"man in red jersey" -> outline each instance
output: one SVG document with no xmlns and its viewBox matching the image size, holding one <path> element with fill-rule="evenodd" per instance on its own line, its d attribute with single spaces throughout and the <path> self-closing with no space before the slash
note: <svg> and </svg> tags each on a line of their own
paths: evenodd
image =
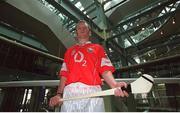
<svg viewBox="0 0 180 113">
<path fill-rule="evenodd" d="M 62 103 L 61 110 L 63 112 L 103 112 L 104 110 L 104 102 L 102 97 L 94 98 L 81 99 L 77 100 L 65 101 L 63 102 L 59 100 L 62 98 L 62 93 L 65 98 L 71 97 L 80 96 L 101 91 L 101 85 L 102 83 L 101 78 L 103 78 L 111 88 L 120 87 L 127 87 L 127 84 L 124 82 L 116 82 L 112 74 L 115 70 L 111 62 L 107 56 L 105 51 L 101 45 L 97 44 L 92 44 L 89 40 L 91 33 L 90 29 L 87 23 L 83 20 L 82 20 L 80 21 L 79 21 L 76 27 L 76 31 L 78 43 L 67 50 L 64 57 L 64 61 L 62 65 L 62 67 L 59 74 L 61 77 L 59 85 L 57 92 L 57 95 L 51 98 L 49 104 L 50 106 L 54 106 L 61 105 Z M 127 92 L 123 91 L 119 88 L 117 88 L 114 93 L 115 93 L 115 96 L 122 96 L 120 97 L 128 96 Z"/>
</svg>

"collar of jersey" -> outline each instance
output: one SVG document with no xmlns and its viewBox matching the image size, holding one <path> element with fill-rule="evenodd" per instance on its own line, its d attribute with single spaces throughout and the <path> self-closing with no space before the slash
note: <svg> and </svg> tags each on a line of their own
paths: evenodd
<svg viewBox="0 0 180 113">
<path fill-rule="evenodd" d="M 90 44 L 91 42 L 92 41 L 88 41 L 83 44 L 79 43 L 77 43 L 77 45 L 82 46 L 86 45 L 86 44 Z"/>
</svg>

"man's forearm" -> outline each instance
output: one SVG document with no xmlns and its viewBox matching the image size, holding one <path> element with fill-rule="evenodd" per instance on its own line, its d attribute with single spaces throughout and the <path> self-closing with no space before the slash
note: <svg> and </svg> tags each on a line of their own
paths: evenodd
<svg viewBox="0 0 180 113">
<path fill-rule="evenodd" d="M 111 88 L 115 88 L 117 83 L 114 78 L 111 71 L 105 71 L 102 75 L 102 76 L 106 82 Z"/>
<path fill-rule="evenodd" d="M 57 90 L 57 94 L 62 94 L 65 86 L 66 79 L 63 75 L 60 80 L 59 85 Z"/>
</svg>

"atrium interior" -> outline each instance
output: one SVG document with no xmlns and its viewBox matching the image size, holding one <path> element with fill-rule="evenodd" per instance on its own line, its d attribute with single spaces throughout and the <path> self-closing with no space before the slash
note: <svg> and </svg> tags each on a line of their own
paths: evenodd
<svg viewBox="0 0 180 113">
<path fill-rule="evenodd" d="M 180 59 L 180 32 L 180 0 L 1 0 L 0 3 L 0 112 L 51 112 L 58 111 L 60 108 L 52 108 L 48 105 L 50 97 L 55 95 L 60 78 L 58 74 L 63 62 L 65 52 L 68 48 L 77 43 L 75 26 L 79 20 L 84 20 L 90 25 L 92 34 L 91 37 L 91 42 L 101 44 L 104 48 L 109 58 L 116 69 L 113 75 L 117 81 L 123 81 L 130 83 L 143 74 L 148 74 L 154 77 L 155 82 L 150 93 L 146 94 L 131 94 L 125 98 L 110 96 L 104 97 L 105 103 L 105 110 L 108 112 L 155 112 L 175 112 L 180 111 Z M 105 84 L 101 87 L 105 90 L 110 88 Z"/>
</svg>

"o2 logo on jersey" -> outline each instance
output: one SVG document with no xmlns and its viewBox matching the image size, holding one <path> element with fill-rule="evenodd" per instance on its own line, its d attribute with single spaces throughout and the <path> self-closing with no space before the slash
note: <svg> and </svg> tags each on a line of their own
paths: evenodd
<svg viewBox="0 0 180 113">
<path fill-rule="evenodd" d="M 86 66 L 87 61 L 85 60 L 84 59 L 84 54 L 81 52 L 79 51 L 75 53 L 74 56 L 74 62 L 79 63 L 83 62 L 82 63 L 82 66 Z"/>
</svg>

